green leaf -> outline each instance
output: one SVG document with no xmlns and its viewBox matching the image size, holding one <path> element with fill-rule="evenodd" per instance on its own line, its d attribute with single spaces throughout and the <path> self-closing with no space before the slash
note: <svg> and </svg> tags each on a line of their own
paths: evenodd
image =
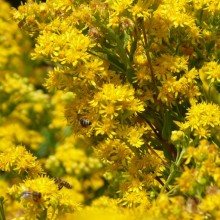
<svg viewBox="0 0 220 220">
<path fill-rule="evenodd" d="M 168 109 L 165 113 L 164 118 L 164 122 L 162 130 L 162 135 L 163 139 L 168 140 L 169 140 L 170 136 L 171 136 L 172 126 L 173 123 L 171 114 L 169 110 Z"/>
<path fill-rule="evenodd" d="M 170 168 L 170 173 L 172 173 L 176 171 L 177 170 L 177 166 L 176 166 L 175 162 L 172 162 L 172 164 Z"/>
<path fill-rule="evenodd" d="M 42 220 L 46 220 L 47 218 L 47 209 L 43 210 L 39 218 L 37 219 Z"/>
<path fill-rule="evenodd" d="M 207 50 L 209 54 L 214 47 L 215 45 L 215 40 L 212 40 L 212 41 L 205 43 L 206 50 Z"/>
<path fill-rule="evenodd" d="M 133 62 L 134 53 L 135 53 L 137 46 L 137 39 L 134 39 L 134 40 L 131 45 L 129 57 L 130 62 Z"/>
</svg>

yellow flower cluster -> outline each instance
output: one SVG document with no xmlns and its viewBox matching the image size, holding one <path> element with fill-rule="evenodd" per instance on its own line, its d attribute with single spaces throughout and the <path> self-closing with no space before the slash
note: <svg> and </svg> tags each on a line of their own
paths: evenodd
<svg viewBox="0 0 220 220">
<path fill-rule="evenodd" d="M 44 2 L 29 0 L 16 9 L 10 9 L 9 5 L 0 0 L 0 80 L 0 170 L 2 174 L 0 181 L 2 188 L 0 192 L 5 199 L 5 203 L 0 200 L 0 219 L 4 212 L 7 219 L 52 219 L 122 219 L 218 219 L 220 215 L 218 202 L 220 186 L 219 153 L 220 142 L 219 93 L 219 76 L 220 42 L 219 38 L 220 18 L 219 2 L 215 0 L 136 0 L 79 0 L 48 0 Z M 8 12 L 12 12 L 15 23 L 11 18 Z M 23 31 L 31 37 L 24 36 Z"/>
<path fill-rule="evenodd" d="M 1 37 L 0 42 L 0 62 L 1 70 L 11 62 L 13 62 L 12 59 L 20 53 L 19 50 L 20 48 L 17 42 L 18 41 L 20 41 L 21 35 L 21 34 L 18 30 L 16 23 L 9 21 L 10 17 L 10 14 L 8 13 L 10 9 L 10 7 L 8 4 L 2 3 L 1 4 L 1 9 L 0 22 L 1 28 L 0 33 Z"/>
<path fill-rule="evenodd" d="M 52 219 L 59 218 L 63 213 L 79 209 L 79 205 L 74 197 L 77 196 L 77 193 L 71 192 L 70 194 L 65 190 L 59 190 L 55 182 L 51 179 L 45 176 L 40 176 L 33 179 L 28 179 L 18 185 L 14 185 L 13 187 L 9 189 L 9 194 L 20 197 L 21 204 L 22 204 L 26 211 L 25 216 L 26 219 L 36 219 L 46 214 L 48 218 Z"/>
<path fill-rule="evenodd" d="M 36 157 L 32 156 L 31 154 L 26 151 L 25 147 L 21 146 L 7 146 L 7 140 L 5 144 L 5 149 L 0 155 L 0 169 L 3 171 L 7 172 L 11 172 L 14 171 L 19 173 L 17 174 L 21 174 L 23 172 L 30 173 L 30 175 L 35 176 L 39 174 L 43 173 L 43 171 L 41 167 L 39 162 L 36 161 Z"/>
<path fill-rule="evenodd" d="M 180 124 L 180 128 L 184 130 L 188 129 L 189 131 L 193 132 L 194 135 L 199 137 L 200 139 L 202 138 L 206 138 L 217 133 L 219 129 L 220 123 L 220 119 L 219 112 L 220 110 L 219 105 L 210 103 L 200 103 L 198 104 L 192 105 L 192 106 L 188 111 L 185 118 L 187 122 Z"/>
<path fill-rule="evenodd" d="M 195 215 L 201 216 L 211 216 L 217 219 L 219 215 L 219 205 L 216 204 L 215 199 L 219 199 L 219 171 L 220 167 L 219 158 L 219 150 L 217 146 L 213 144 L 211 144 L 206 140 L 202 140 L 197 148 L 192 146 L 187 148 L 186 153 L 184 157 L 186 158 L 185 164 L 194 163 L 194 167 L 190 169 L 186 167 L 177 181 L 180 190 L 185 194 L 189 195 L 194 201 L 194 203 L 191 199 L 191 212 Z"/>
<path fill-rule="evenodd" d="M 95 94 L 93 99 L 90 103 L 93 110 L 99 114 L 101 118 L 97 124 L 96 131 L 96 135 L 101 134 L 109 134 L 111 138 L 113 134 L 117 134 L 112 132 L 112 129 L 115 129 L 114 122 L 118 117 L 124 120 L 128 117 L 144 111 L 144 105 L 139 99 L 135 98 L 135 92 L 133 88 L 129 88 L 129 85 L 120 86 L 116 86 L 113 84 L 105 84 L 100 91 Z M 135 136 L 142 136 L 143 132 L 136 130 L 137 134 L 135 134 L 133 130 L 133 139 Z"/>
</svg>

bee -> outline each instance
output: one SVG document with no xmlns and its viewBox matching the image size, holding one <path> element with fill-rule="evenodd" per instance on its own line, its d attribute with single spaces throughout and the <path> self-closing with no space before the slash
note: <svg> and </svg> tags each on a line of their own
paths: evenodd
<svg viewBox="0 0 220 220">
<path fill-rule="evenodd" d="M 40 200 L 42 196 L 40 192 L 34 191 L 24 191 L 21 195 L 21 197 L 19 198 L 24 199 L 34 199 L 32 200 L 36 202 Z"/>
<path fill-rule="evenodd" d="M 72 189 L 72 187 L 69 183 L 65 181 L 60 178 L 54 178 L 55 185 L 56 184 L 58 184 L 58 190 L 60 190 L 64 187 L 66 187 L 68 189 Z"/>
<path fill-rule="evenodd" d="M 87 127 L 93 123 L 87 119 L 83 118 L 80 118 L 79 121 L 82 127 Z"/>
</svg>

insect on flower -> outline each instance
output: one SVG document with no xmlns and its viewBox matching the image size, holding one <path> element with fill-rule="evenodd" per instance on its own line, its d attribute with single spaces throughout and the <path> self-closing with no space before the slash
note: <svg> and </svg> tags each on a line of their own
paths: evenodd
<svg viewBox="0 0 220 220">
<path fill-rule="evenodd" d="M 54 178 L 55 185 L 56 184 L 58 184 L 58 190 L 60 190 L 64 187 L 66 187 L 68 189 L 72 189 L 72 187 L 69 183 L 65 181 L 60 178 Z"/>
<path fill-rule="evenodd" d="M 93 123 L 87 119 L 83 118 L 80 118 L 79 120 L 82 127 L 87 127 Z"/>
<path fill-rule="evenodd" d="M 40 192 L 32 191 L 24 191 L 21 195 L 21 197 L 19 198 L 24 199 L 34 199 L 32 200 L 36 202 L 40 200 L 42 196 Z"/>
</svg>

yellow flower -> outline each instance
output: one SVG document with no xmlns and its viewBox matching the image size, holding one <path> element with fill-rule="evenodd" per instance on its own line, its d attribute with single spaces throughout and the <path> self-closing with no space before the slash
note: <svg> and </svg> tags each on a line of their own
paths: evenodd
<svg viewBox="0 0 220 220">
<path fill-rule="evenodd" d="M 36 59 L 41 56 L 50 56 L 51 58 L 54 62 L 58 62 L 62 64 L 70 64 L 74 67 L 77 66 L 78 62 L 82 61 L 86 63 L 90 56 L 87 52 L 87 49 L 92 47 L 93 45 L 91 43 L 89 38 L 82 34 L 76 28 L 72 28 L 67 32 L 58 34 L 56 33 L 48 32 L 44 31 L 37 39 L 37 43 L 36 46 L 35 51 L 32 55 L 34 59 Z"/>
<path fill-rule="evenodd" d="M 174 78 L 169 78 L 168 80 L 164 81 L 162 86 L 161 87 L 157 87 L 159 88 L 159 92 L 158 97 L 157 99 L 162 101 L 162 102 L 167 104 L 168 105 L 174 104 L 176 100 L 175 95 L 174 84 L 176 81 L 176 77 L 172 77 Z"/>
<path fill-rule="evenodd" d="M 199 135 L 201 138 L 201 133 L 202 135 L 206 135 L 208 136 L 210 132 L 215 132 L 214 128 L 215 129 L 218 129 L 220 125 L 220 119 L 219 112 L 220 110 L 218 105 L 217 104 L 205 103 L 199 103 L 201 104 L 196 104 L 191 107 L 186 114 L 186 123 L 187 127 L 191 129 L 191 131 L 193 131 L 195 135 Z M 202 128 L 206 130 L 205 133 L 197 132 Z"/>
<path fill-rule="evenodd" d="M 139 99 L 135 98 L 135 93 L 133 88 L 132 88 L 128 85 L 123 85 L 116 86 L 113 84 L 104 84 L 100 92 L 96 93 L 94 97 L 94 101 L 90 102 L 91 106 L 99 109 L 99 113 L 104 116 L 112 114 L 110 117 L 112 118 L 116 117 L 119 113 L 122 113 L 126 111 L 126 110 L 134 114 L 144 111 L 144 105 Z"/>
<path fill-rule="evenodd" d="M 172 131 L 171 139 L 172 143 L 176 143 L 181 142 L 181 139 L 182 141 L 185 135 L 183 131 L 178 131 L 174 130 L 176 131 Z"/>
<path fill-rule="evenodd" d="M 36 175 L 44 173 L 43 169 L 42 169 L 40 164 L 37 160 L 36 162 L 36 158 L 27 151 L 24 146 L 7 146 L 3 152 L 1 153 L 0 154 L 0 170 L 8 172 L 18 171 L 16 172 L 20 173 L 24 173 L 25 172 L 32 176 L 36 176 Z"/>
<path fill-rule="evenodd" d="M 186 168 L 185 170 L 177 180 L 178 186 L 179 186 L 181 191 L 185 193 L 187 193 L 191 195 L 192 195 L 196 192 L 197 182 L 198 175 L 198 171 L 194 170 L 195 169 L 190 169 Z"/>
<path fill-rule="evenodd" d="M 159 80 L 164 80 L 176 75 L 182 71 L 184 71 L 184 72 L 188 70 L 188 58 L 183 56 L 182 57 L 167 55 L 162 55 L 162 56 L 156 59 L 153 63 L 154 67 L 154 71 L 156 76 Z"/>
<path fill-rule="evenodd" d="M 45 176 L 40 176 L 33 179 L 28 179 L 18 185 L 14 185 L 9 191 L 10 194 L 19 195 L 21 203 L 26 209 L 25 217 L 28 219 L 36 219 L 43 211 L 43 210 L 47 209 L 47 216 L 55 217 L 55 215 L 59 215 L 60 213 L 64 213 L 73 210 L 78 209 L 79 205 L 73 197 L 65 190 L 59 190 L 54 180 L 49 178 Z"/>
<path fill-rule="evenodd" d="M 131 5 L 133 1 L 134 0 L 106 0 L 106 1 L 111 9 L 114 10 L 114 13 L 118 14 L 116 15 L 120 14 L 130 7 L 131 7 Z"/>
<path fill-rule="evenodd" d="M 219 210 L 219 203 L 216 201 L 219 201 L 220 196 L 220 192 L 218 191 L 217 193 L 208 195 L 204 198 L 202 200 L 200 205 L 199 203 L 199 207 L 201 210 L 202 211 L 209 213 L 211 213 L 214 217 L 217 214 L 216 211 Z"/>
<path fill-rule="evenodd" d="M 55 67 L 54 69 L 49 71 L 48 76 L 44 85 L 49 91 L 53 91 L 60 90 L 66 88 L 71 88 L 73 85 L 73 81 L 69 79 L 69 78 L 65 73 L 65 72 L 69 72 L 71 70 L 68 68 L 63 68 Z"/>
<path fill-rule="evenodd" d="M 216 13 L 217 11 L 217 14 L 220 10 L 220 5 L 218 0 L 214 0 L 212 1 L 207 1 L 203 2 L 206 4 L 205 10 L 206 9 L 210 12 L 211 12 L 212 15 Z M 196 1 L 194 4 L 198 3 L 197 2 L 197 0 Z"/>
<path fill-rule="evenodd" d="M 144 133 L 145 129 L 140 127 L 134 127 L 127 130 L 127 136 L 128 134 L 127 139 L 129 144 L 132 144 L 130 145 L 138 148 L 141 147 L 144 143 L 144 139 L 142 137 Z"/>
<path fill-rule="evenodd" d="M 140 86 L 143 86 L 147 82 L 151 83 L 152 81 L 150 73 L 149 67 L 144 66 L 142 67 L 141 67 L 135 72 L 136 76 L 134 78 L 134 82 L 138 82 Z"/>
<path fill-rule="evenodd" d="M 107 139 L 104 143 L 100 143 L 97 148 L 96 151 L 96 153 L 100 159 L 106 161 L 104 162 L 108 162 L 112 163 L 112 168 L 113 166 L 118 167 L 123 167 L 126 163 L 126 161 L 130 160 L 130 159 L 132 156 L 132 152 L 128 146 L 125 143 L 118 139 Z"/>
<path fill-rule="evenodd" d="M 95 127 L 94 128 L 96 132 L 95 133 L 96 136 L 100 134 L 102 135 L 106 134 L 111 138 L 115 135 L 116 135 L 115 131 L 114 131 L 118 124 L 118 122 L 114 120 L 113 120 L 110 118 L 103 118 L 102 121 L 97 122 Z"/>
<path fill-rule="evenodd" d="M 128 191 L 123 194 L 123 198 L 119 201 L 122 206 L 132 208 L 136 207 L 141 206 L 145 208 L 149 207 L 150 206 L 150 202 L 148 200 L 147 193 L 144 191 L 138 191 L 140 192 L 132 191 Z"/>
<path fill-rule="evenodd" d="M 93 201 L 92 206 L 95 207 L 101 208 L 105 208 L 112 207 L 110 208 L 115 209 L 119 208 L 117 206 L 117 200 L 110 198 L 106 196 L 102 196 Z"/>
<path fill-rule="evenodd" d="M 101 80 L 102 76 L 102 72 L 104 72 L 103 61 L 98 59 L 99 58 L 91 58 L 90 60 L 85 63 L 79 64 L 77 68 L 77 71 L 79 75 L 79 78 L 82 78 L 82 81 L 88 81 L 91 85 L 96 86 L 96 81 L 99 81 L 99 77 Z"/>
<path fill-rule="evenodd" d="M 146 18 L 150 16 L 150 14 L 151 10 L 148 7 L 151 5 L 149 4 L 153 1 L 142 0 L 138 0 L 138 2 L 128 10 L 132 13 L 132 16 L 137 17 L 142 17 Z"/>
<path fill-rule="evenodd" d="M 215 82 L 220 82 L 220 66 L 217 62 L 213 61 L 206 63 L 199 71 L 201 75 L 205 74 L 206 77 L 204 77 L 212 83 Z"/>
<path fill-rule="evenodd" d="M 118 116 L 118 113 L 116 112 L 114 104 L 110 104 L 112 103 L 109 104 L 105 106 L 103 103 L 101 106 L 101 110 L 100 108 L 99 112 L 102 116 L 103 117 L 110 117 L 112 120 L 113 118 Z"/>
</svg>

